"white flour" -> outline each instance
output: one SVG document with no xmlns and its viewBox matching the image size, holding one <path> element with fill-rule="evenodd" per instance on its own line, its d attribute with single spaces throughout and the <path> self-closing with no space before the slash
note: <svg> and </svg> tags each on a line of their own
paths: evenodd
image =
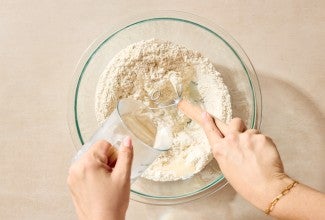
<svg viewBox="0 0 325 220">
<path fill-rule="evenodd" d="M 228 122 L 232 116 L 231 102 L 229 92 L 220 75 L 209 60 L 197 52 L 189 50 L 184 47 L 168 42 L 155 39 L 151 39 L 133 44 L 119 52 L 110 62 L 100 77 L 97 87 L 95 109 L 98 122 L 102 123 L 112 112 L 121 98 L 131 98 L 139 100 L 150 106 L 156 105 L 150 98 L 155 91 L 161 91 L 159 102 L 166 103 L 176 96 L 170 80 L 176 81 L 183 85 L 183 92 L 182 96 L 204 106 L 206 110 L 223 121 Z M 173 139 L 171 149 L 161 154 L 141 176 L 156 181 L 172 181 L 186 178 L 202 170 L 212 158 L 211 150 L 206 137 L 200 126 L 191 120 L 175 108 L 170 108 L 153 112 L 150 116 L 154 122 L 160 126 L 167 126 L 172 128 Z"/>
</svg>

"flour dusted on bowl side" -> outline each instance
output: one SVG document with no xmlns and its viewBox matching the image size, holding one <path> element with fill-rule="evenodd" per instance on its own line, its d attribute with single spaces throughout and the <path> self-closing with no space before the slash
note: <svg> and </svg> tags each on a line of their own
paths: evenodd
<svg viewBox="0 0 325 220">
<path fill-rule="evenodd" d="M 109 63 L 101 75 L 97 85 L 95 101 L 95 111 L 98 122 L 101 123 L 110 115 L 116 106 L 118 101 L 123 98 L 130 98 L 139 100 L 149 106 L 154 104 L 150 97 L 154 91 L 162 92 L 159 99 L 162 103 L 170 101 L 176 94 L 170 81 L 175 80 L 182 84 L 183 90 L 182 96 L 205 107 L 208 112 L 217 117 L 223 121 L 228 122 L 232 116 L 231 102 L 228 90 L 222 79 L 221 74 L 217 71 L 212 63 L 198 52 L 190 50 L 184 47 L 171 42 L 154 39 L 150 39 L 133 44 L 119 52 Z M 196 173 L 200 172 L 211 160 L 213 156 L 207 139 L 203 131 L 200 126 L 191 120 L 175 108 L 169 108 L 158 110 L 153 112 L 148 116 L 159 126 L 167 126 L 172 128 L 173 141 L 170 149 L 159 156 L 142 175 L 142 177 L 156 181 L 173 181 L 187 178 Z"/>
</svg>

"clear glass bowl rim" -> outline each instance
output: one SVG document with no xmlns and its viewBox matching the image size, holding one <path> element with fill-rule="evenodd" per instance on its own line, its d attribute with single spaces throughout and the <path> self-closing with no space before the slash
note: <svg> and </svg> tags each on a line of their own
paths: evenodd
<svg viewBox="0 0 325 220">
<path fill-rule="evenodd" d="M 69 101 L 68 120 L 71 137 L 72 137 L 76 150 L 78 150 L 77 146 L 83 145 L 84 141 L 79 127 L 77 107 L 78 99 L 78 93 L 82 77 L 88 65 L 98 50 L 110 39 L 126 28 L 146 22 L 161 20 L 169 20 L 188 23 L 201 28 L 209 32 L 224 42 L 229 47 L 239 60 L 244 69 L 249 82 L 252 93 L 253 109 L 253 113 L 251 123 L 248 127 L 258 129 L 260 128 L 262 112 L 262 100 L 259 82 L 253 65 L 244 51 L 234 38 L 227 33 L 220 27 L 214 23 L 200 16 L 184 12 L 176 11 L 149 11 L 139 15 L 131 16 L 121 21 L 115 26 L 95 40 L 86 50 L 82 55 L 76 67 L 69 96 Z M 227 183 L 227 182 L 223 175 L 221 175 L 209 184 L 193 192 L 177 196 L 169 196 L 165 197 L 161 196 L 153 196 L 144 194 L 131 189 L 131 199 L 147 204 L 164 205 L 177 204 L 192 201 L 209 195 L 224 187 Z M 71 109 L 71 103 L 73 103 L 73 108 Z"/>
</svg>

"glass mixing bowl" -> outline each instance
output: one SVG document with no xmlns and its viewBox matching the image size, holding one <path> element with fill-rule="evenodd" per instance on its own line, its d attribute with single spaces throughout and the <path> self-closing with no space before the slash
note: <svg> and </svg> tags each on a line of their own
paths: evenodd
<svg viewBox="0 0 325 220">
<path fill-rule="evenodd" d="M 107 33 L 97 39 L 87 50 L 83 55 L 76 69 L 70 96 L 68 118 L 71 135 L 77 150 L 87 141 L 98 128 L 95 113 L 95 92 L 99 77 L 110 60 L 121 50 L 129 45 L 140 41 L 154 38 L 171 41 L 184 46 L 189 49 L 198 51 L 210 59 L 221 74 L 230 92 L 234 117 L 241 117 L 249 128 L 259 128 L 261 116 L 261 97 L 259 83 L 253 67 L 248 57 L 235 40 L 217 25 L 203 18 L 188 13 L 169 11 L 153 11 L 121 22 Z M 131 187 L 131 199 L 148 204 L 165 205 L 182 203 L 206 196 L 222 188 L 227 182 L 218 167 L 216 161 L 212 160 L 201 172 L 185 180 L 166 182 L 156 182 L 139 177 Z"/>
</svg>

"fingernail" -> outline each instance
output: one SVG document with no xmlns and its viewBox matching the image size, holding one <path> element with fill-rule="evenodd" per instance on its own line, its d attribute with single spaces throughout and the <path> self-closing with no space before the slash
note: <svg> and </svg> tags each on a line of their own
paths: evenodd
<svg viewBox="0 0 325 220">
<path fill-rule="evenodd" d="M 126 137 L 125 137 L 123 141 L 123 145 L 127 147 L 132 147 L 132 142 L 130 137 L 128 136 Z"/>
</svg>

